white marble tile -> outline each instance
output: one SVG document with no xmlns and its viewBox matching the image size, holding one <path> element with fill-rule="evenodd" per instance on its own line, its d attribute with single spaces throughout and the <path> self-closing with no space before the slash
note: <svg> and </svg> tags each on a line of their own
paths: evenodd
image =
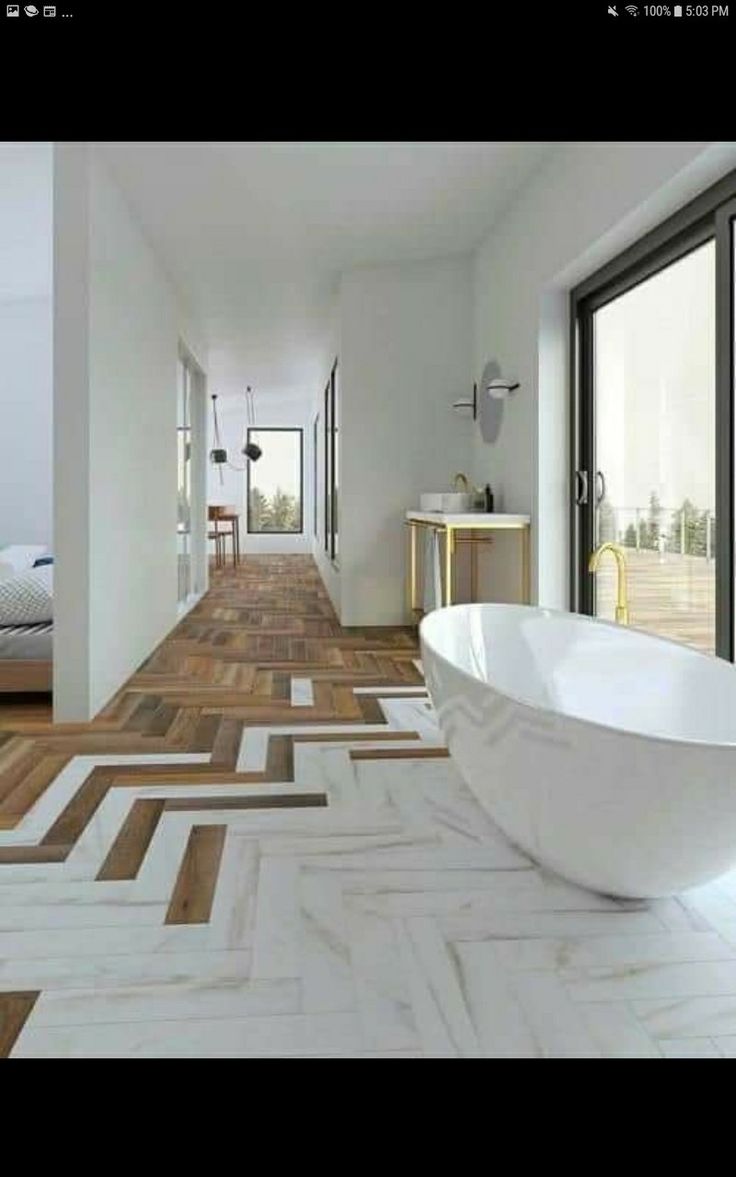
<svg viewBox="0 0 736 1177">
<path fill-rule="evenodd" d="M 300 1013 L 300 984 L 294 980 L 251 980 L 228 977 L 220 980 L 209 978 L 184 983 L 135 985 L 89 989 L 56 989 L 42 992 L 33 1010 L 33 1025 L 37 1030 L 41 1027 L 143 1022 L 157 1020 L 226 1019 Z"/>
<path fill-rule="evenodd" d="M 294 742 L 294 775 L 300 785 L 314 791 L 327 793 L 329 805 L 348 804 L 362 801 L 357 783 L 354 768 L 354 762 L 350 759 L 349 747 L 332 744 L 320 744 L 308 742 Z"/>
<path fill-rule="evenodd" d="M 247 951 L 201 951 L 190 952 L 163 951 L 106 955 L 82 954 L 70 957 L 0 960 L 0 991 L 32 989 L 91 989 L 163 983 L 180 984 L 195 981 L 203 981 L 217 985 L 221 982 L 242 980 L 250 974 L 251 954 Z"/>
<path fill-rule="evenodd" d="M 702 996 L 726 996 L 732 993 L 736 1001 L 736 961 L 715 960 L 692 963 L 669 963 L 655 962 L 620 965 L 609 969 L 592 969 L 579 980 L 569 979 L 566 984 L 573 999 L 579 1001 L 597 1001 L 632 1000 L 640 998 L 676 998 Z"/>
<path fill-rule="evenodd" d="M 696 1058 L 700 1059 L 709 1058 L 722 1058 L 723 1056 L 710 1039 L 684 1038 L 680 1039 L 660 1040 L 659 1045 L 660 1051 L 665 1058 Z"/>
<path fill-rule="evenodd" d="M 544 1056 L 551 1058 L 585 1058 L 600 1057 L 601 1053 L 590 1033 L 580 1011 L 570 999 L 564 985 L 556 976 L 548 972 L 511 973 L 511 983 Z"/>
<path fill-rule="evenodd" d="M 490 1058 L 505 1058 L 514 1057 L 537 1058 L 542 1056 L 541 1047 L 536 1040 L 521 1004 L 497 955 L 495 945 L 491 943 L 458 943 L 455 948 L 465 994 L 474 1026 L 484 1055 Z"/>
<path fill-rule="evenodd" d="M 400 948 L 417 1027 L 426 1057 L 482 1057 L 482 1050 L 465 1002 L 456 961 L 451 957 L 435 922 L 427 917 L 403 922 Z"/>
<path fill-rule="evenodd" d="M 356 995 L 351 966 L 349 934 L 344 906 L 341 882 L 339 878 L 321 871 L 302 869 L 299 877 L 301 933 L 300 954 L 304 1013 L 351 1010 L 356 1008 Z"/>
<path fill-rule="evenodd" d="M 25 930 L 0 933 L 0 960 L 29 960 L 81 955 L 104 956 L 119 954 L 158 952 L 180 952 L 207 950 L 210 946 L 208 925 L 164 925 L 160 926 L 130 926 Z"/>
<path fill-rule="evenodd" d="M 406 839 L 402 845 L 376 846 L 366 849 L 359 845 L 354 850 L 313 856 L 310 845 L 310 857 L 304 861 L 328 870 L 370 872 L 416 872 L 419 877 L 430 872 L 436 877 L 441 871 L 451 877 L 486 877 L 498 869 L 529 869 L 524 861 L 516 862 L 512 848 L 507 855 L 504 848 L 489 846 L 469 847 L 443 844 L 429 834 L 426 838 Z"/>
<path fill-rule="evenodd" d="M 566 911 L 603 912 L 611 914 L 648 915 L 646 912 L 621 912 L 615 901 L 528 870 L 490 871 L 488 885 L 461 886 L 458 879 L 453 879 L 453 872 L 402 872 L 390 873 L 392 889 L 381 887 L 379 879 L 357 872 L 358 876 L 349 886 L 368 895 L 375 891 L 374 910 L 399 917 L 430 915 L 446 916 L 454 913 L 465 916 L 485 917 L 504 910 L 511 916 L 506 926 L 513 927 L 514 921 L 525 913 L 552 912 L 556 914 Z"/>
<path fill-rule="evenodd" d="M 632 1007 L 637 1017 L 650 1035 L 658 1039 L 694 1037 L 716 1037 L 736 1035 L 736 994 L 728 996 L 711 997 L 705 996 L 686 997 L 677 999 L 671 997 L 632 1001 Z"/>
<path fill-rule="evenodd" d="M 604 1058 L 659 1058 L 660 1054 L 655 1044 L 639 1023 L 625 1002 L 601 1002 L 589 1005 L 580 1005 L 578 1009 L 593 1043 Z"/>
<path fill-rule="evenodd" d="M 374 1051 L 421 1048 L 413 1011 L 410 991 L 402 966 L 399 944 L 400 930 L 395 921 L 365 911 L 359 901 L 347 900 L 346 905 L 346 923 L 349 933 L 351 952 L 351 966 L 354 978 L 357 1006 L 363 1033 L 363 1048 Z"/>
<path fill-rule="evenodd" d="M 106 901 L 104 897 L 104 887 L 100 885 L 100 899 L 78 902 L 68 901 L 63 888 L 59 889 L 58 902 L 17 905 L 0 905 L 0 937 L 7 934 L 46 930 L 119 927 L 129 929 L 131 936 L 139 926 L 160 926 L 165 918 L 168 902 L 134 897 L 132 893 L 125 899 Z"/>
<path fill-rule="evenodd" d="M 235 838 L 228 833 L 225 840 L 209 924 L 212 945 L 229 949 L 239 949 L 252 946 L 254 934 L 259 873 L 260 851 L 257 839 Z"/>
<path fill-rule="evenodd" d="M 736 961 L 734 950 L 715 934 L 702 932 L 662 933 L 652 935 L 586 935 L 551 938 L 512 939 L 498 942 L 499 951 L 505 967 L 510 970 L 559 970 L 566 980 L 585 980 L 588 976 L 588 970 L 629 966 L 636 969 L 655 964 L 732 959 Z"/>
<path fill-rule="evenodd" d="M 335 858 L 340 864 L 337 869 L 342 869 L 343 865 L 349 866 L 354 854 L 359 858 L 364 855 L 371 856 L 377 852 L 399 850 L 407 848 L 411 851 L 417 846 L 434 847 L 439 845 L 438 839 L 430 834 L 420 838 L 410 833 L 389 832 L 350 835 L 346 834 L 323 837 L 315 836 L 306 841 L 302 838 L 276 835 L 268 839 L 267 847 L 269 856 L 297 856 L 307 863 L 312 864 L 312 856 L 316 859 L 315 864 L 326 869 Z"/>
<path fill-rule="evenodd" d="M 444 744 L 444 738 L 439 728 L 435 713 L 430 704 L 424 699 L 394 697 L 394 698 L 385 697 L 381 703 L 388 725 L 395 730 L 416 732 L 424 742 L 432 746 Z"/>
<path fill-rule="evenodd" d="M 490 910 L 451 910 L 441 914 L 439 921 L 443 934 L 450 940 L 476 941 L 517 938 L 597 937 L 602 936 L 639 935 L 661 932 L 661 924 L 648 912 L 629 912 L 609 911 L 603 912 Z"/>
<path fill-rule="evenodd" d="M 670 898 L 650 901 L 648 906 L 653 915 L 657 917 L 664 928 L 673 932 L 698 931 L 709 931 L 713 930 L 711 923 L 707 920 L 693 907 L 687 905 L 677 898 Z"/>
<path fill-rule="evenodd" d="M 297 978 L 301 974 L 299 890 L 298 886 L 299 866 L 295 860 L 262 856 L 259 863 L 257 893 L 257 905 L 253 943 L 252 978 Z"/>
<path fill-rule="evenodd" d="M 732 1036 L 722 1036 L 714 1037 L 713 1041 L 721 1057 L 730 1058 L 736 1058 L 736 1035 Z"/>
<path fill-rule="evenodd" d="M 32 1014 L 12 1050 L 12 1057 L 88 1058 L 129 1057 L 147 1058 L 232 1057 L 288 1057 L 302 1055 L 348 1054 L 362 1050 L 360 1026 L 354 1013 L 305 1014 L 259 1017 L 131 1022 L 65 1027 L 35 1026 Z"/>
<path fill-rule="evenodd" d="M 236 772 L 242 773 L 249 772 L 265 772 L 268 749 L 269 733 L 268 729 L 259 727 L 245 727 L 243 733 L 236 763 Z"/>
<path fill-rule="evenodd" d="M 304 678 L 292 676 L 291 681 L 290 702 L 292 707 L 303 706 L 311 707 L 314 706 L 314 697 L 312 681 L 310 678 Z"/>
</svg>

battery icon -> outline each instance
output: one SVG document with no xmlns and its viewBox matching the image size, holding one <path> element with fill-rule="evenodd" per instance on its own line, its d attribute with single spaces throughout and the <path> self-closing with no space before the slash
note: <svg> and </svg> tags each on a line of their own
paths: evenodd
<svg viewBox="0 0 736 1177">
<path fill-rule="evenodd" d="M 683 12 L 682 11 L 682 5 L 674 5 L 674 17 L 682 17 Z"/>
</svg>

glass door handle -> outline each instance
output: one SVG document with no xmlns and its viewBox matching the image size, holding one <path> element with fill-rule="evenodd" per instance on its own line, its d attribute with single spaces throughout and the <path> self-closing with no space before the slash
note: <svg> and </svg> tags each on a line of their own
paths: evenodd
<svg viewBox="0 0 736 1177">
<path fill-rule="evenodd" d="M 596 500 L 596 506 L 600 504 L 605 498 L 606 494 L 606 483 L 604 475 L 601 471 L 597 471 L 596 474 L 597 489 Z"/>
<path fill-rule="evenodd" d="M 575 495 L 575 503 L 579 506 L 587 505 L 588 501 L 588 471 L 584 469 L 575 470 L 575 480 L 576 484 Z"/>
</svg>

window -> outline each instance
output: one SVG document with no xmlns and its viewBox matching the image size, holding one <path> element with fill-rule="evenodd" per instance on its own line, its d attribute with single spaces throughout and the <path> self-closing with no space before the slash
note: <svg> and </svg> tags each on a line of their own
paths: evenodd
<svg viewBox="0 0 736 1177">
<path fill-rule="evenodd" d="M 257 444 L 263 450 L 259 461 L 247 463 L 247 521 L 249 533 L 297 534 L 303 531 L 302 505 L 303 493 L 303 430 L 287 428 L 248 428 L 248 442 Z"/>
<path fill-rule="evenodd" d="M 736 218 L 736 173 L 715 185 L 573 292 L 572 307 L 576 338 L 572 415 L 572 501 L 573 609 L 613 620 L 615 581 L 613 568 L 603 566 L 594 578 L 587 569 L 591 551 L 606 540 L 623 548 L 628 572 L 630 625 L 733 661 L 735 603 L 733 554 L 734 444 L 733 429 L 734 279 L 734 222 Z"/>
</svg>

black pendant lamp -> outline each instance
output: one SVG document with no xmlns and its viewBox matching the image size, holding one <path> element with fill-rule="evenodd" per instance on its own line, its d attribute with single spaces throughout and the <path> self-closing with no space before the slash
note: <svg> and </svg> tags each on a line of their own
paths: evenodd
<svg viewBox="0 0 736 1177">
<path fill-rule="evenodd" d="M 222 466 L 226 465 L 239 472 L 244 472 L 245 468 L 238 467 L 229 462 L 227 451 L 222 445 L 217 412 L 217 394 L 212 394 L 214 448 L 210 452 L 210 461 L 219 467 L 220 483 L 224 483 Z M 247 422 L 250 427 L 255 427 L 255 416 L 254 397 L 251 387 L 248 385 L 246 393 L 246 410 Z M 257 461 L 262 455 L 262 450 L 257 444 L 248 442 L 241 450 L 242 454 L 250 461 Z"/>
</svg>

